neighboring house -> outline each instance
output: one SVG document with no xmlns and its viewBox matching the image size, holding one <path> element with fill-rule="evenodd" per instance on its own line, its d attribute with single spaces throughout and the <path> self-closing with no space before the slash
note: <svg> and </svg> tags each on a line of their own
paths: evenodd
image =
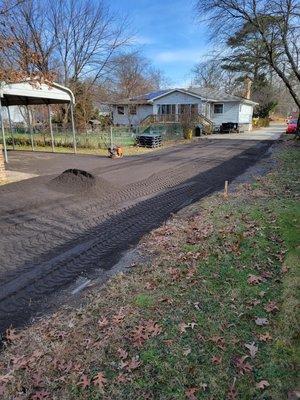
<svg viewBox="0 0 300 400">
<path fill-rule="evenodd" d="M 180 115 L 188 113 L 202 115 L 212 122 L 215 127 L 219 127 L 223 123 L 230 122 L 237 123 L 244 130 L 252 130 L 252 121 L 253 109 L 256 103 L 248 99 L 213 90 L 209 90 L 197 87 L 191 87 L 188 89 L 171 89 L 161 90 L 132 98 L 118 101 L 111 105 L 112 109 L 113 121 L 115 125 L 135 125 L 143 124 L 145 120 L 156 122 L 180 122 Z"/>
</svg>

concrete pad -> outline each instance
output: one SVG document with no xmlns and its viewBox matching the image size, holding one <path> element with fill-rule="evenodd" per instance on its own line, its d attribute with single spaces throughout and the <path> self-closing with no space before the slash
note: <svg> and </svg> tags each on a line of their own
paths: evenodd
<svg viewBox="0 0 300 400">
<path fill-rule="evenodd" d="M 27 173 L 16 171 L 12 171 L 8 170 L 6 171 L 7 179 L 7 183 L 17 182 L 20 181 L 32 178 L 37 176 L 39 175 Z"/>
<path fill-rule="evenodd" d="M 281 124 L 272 124 L 268 127 L 259 129 L 245 132 L 241 133 L 219 134 L 213 134 L 208 136 L 204 136 L 200 138 L 207 139 L 226 139 L 256 140 L 261 141 L 270 140 L 274 140 L 274 141 L 278 140 L 285 130 L 285 125 Z"/>
</svg>

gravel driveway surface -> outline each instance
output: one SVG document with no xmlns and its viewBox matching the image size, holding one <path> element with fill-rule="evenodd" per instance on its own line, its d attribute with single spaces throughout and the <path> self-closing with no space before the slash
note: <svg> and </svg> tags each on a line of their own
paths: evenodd
<svg viewBox="0 0 300 400">
<path fill-rule="evenodd" d="M 96 269 L 98 274 L 105 274 L 119 259 L 123 252 L 138 242 L 143 235 L 158 226 L 174 212 L 206 195 L 222 188 L 225 180 L 232 180 L 261 157 L 272 143 L 267 141 L 229 140 L 201 140 L 191 144 L 185 144 L 143 155 L 114 160 L 95 156 L 10 152 L 9 169 L 40 175 L 34 178 L 0 187 L 0 332 L 11 325 L 19 326 L 30 321 L 32 316 L 46 312 L 48 303 L 63 289 L 67 287 L 80 276 L 90 276 Z M 88 171 L 96 177 L 94 187 L 82 186 L 72 188 L 51 184 L 54 178 L 68 168 L 78 168 Z"/>
</svg>

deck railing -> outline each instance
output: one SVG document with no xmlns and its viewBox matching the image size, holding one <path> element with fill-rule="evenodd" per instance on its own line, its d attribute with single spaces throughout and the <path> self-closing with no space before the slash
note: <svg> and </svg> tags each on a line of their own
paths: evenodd
<svg viewBox="0 0 300 400">
<path fill-rule="evenodd" d="M 187 116 L 186 114 L 152 114 L 144 118 L 140 123 L 140 125 L 145 126 L 150 125 L 156 123 L 182 123 L 187 121 L 187 117 L 194 125 L 201 124 L 205 133 L 212 133 L 213 129 L 213 122 L 205 116 L 201 114 L 191 114 Z"/>
</svg>

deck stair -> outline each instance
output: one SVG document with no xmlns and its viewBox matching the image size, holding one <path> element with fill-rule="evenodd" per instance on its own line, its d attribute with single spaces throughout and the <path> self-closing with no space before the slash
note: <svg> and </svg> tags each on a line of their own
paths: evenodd
<svg viewBox="0 0 300 400">
<path fill-rule="evenodd" d="M 144 131 L 154 126 L 162 125 L 166 127 L 167 125 L 174 124 L 180 125 L 182 120 L 183 116 L 179 114 L 172 114 L 160 115 L 150 114 L 140 122 L 140 126 L 142 129 L 145 127 Z M 213 122 L 208 118 L 202 114 L 195 114 L 191 116 L 191 122 L 194 127 L 201 125 L 204 134 L 211 134 L 213 131 Z M 186 116 L 183 117 L 186 118 Z"/>
</svg>

